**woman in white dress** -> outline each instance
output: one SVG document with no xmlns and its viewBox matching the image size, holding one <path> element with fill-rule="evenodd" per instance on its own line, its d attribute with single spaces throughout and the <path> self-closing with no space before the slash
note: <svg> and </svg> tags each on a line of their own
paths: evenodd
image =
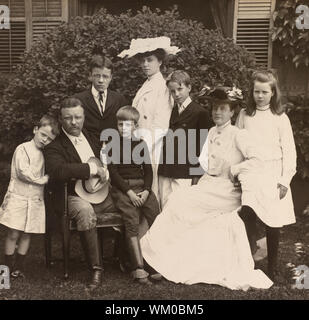
<svg viewBox="0 0 309 320">
<path fill-rule="evenodd" d="M 152 190 L 160 203 L 158 188 L 158 179 L 157 172 L 162 141 L 162 139 L 168 129 L 170 117 L 173 105 L 173 103 L 160 68 L 167 54 L 171 54 L 175 55 L 180 50 L 176 47 L 170 45 L 170 39 L 167 37 L 158 37 L 156 38 L 132 39 L 130 48 L 121 52 L 118 56 L 122 58 L 127 57 L 129 58 L 134 56 L 138 60 L 143 71 L 147 79 L 137 93 L 131 105 L 140 112 L 139 127 L 139 134 L 146 142 L 152 156 L 153 178 Z"/>
<path fill-rule="evenodd" d="M 171 195 L 162 213 L 158 216 L 150 229 L 141 240 L 142 254 L 148 264 L 167 279 L 174 282 L 187 284 L 202 283 L 216 284 L 230 288 L 246 290 L 250 287 L 261 288 L 269 288 L 273 283 L 261 270 L 254 270 L 254 264 L 244 225 L 237 212 L 241 204 L 241 190 L 232 183 L 237 176 L 244 181 L 247 172 L 254 170 L 259 164 L 259 158 L 246 131 L 231 125 L 230 121 L 233 114 L 234 103 L 239 92 L 229 88 L 219 87 L 209 94 L 214 99 L 212 114 L 216 126 L 210 129 L 207 139 L 200 156 L 200 164 L 206 172 L 199 181 L 197 185 L 180 189 Z"/>
</svg>

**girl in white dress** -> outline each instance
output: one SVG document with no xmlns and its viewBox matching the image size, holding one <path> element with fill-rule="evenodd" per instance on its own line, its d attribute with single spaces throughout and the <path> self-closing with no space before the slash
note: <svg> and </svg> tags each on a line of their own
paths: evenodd
<svg viewBox="0 0 309 320">
<path fill-rule="evenodd" d="M 239 188 L 235 187 L 233 182 L 237 176 L 245 181 L 246 173 L 255 170 L 260 163 L 256 149 L 246 131 L 231 125 L 230 121 L 234 111 L 234 99 L 229 96 L 232 90 L 220 87 L 211 93 L 214 99 L 212 114 L 216 126 L 211 128 L 199 159 L 201 165 L 206 172 L 199 181 L 197 185 L 181 188 L 171 194 L 164 209 L 141 241 L 143 257 L 150 266 L 170 281 L 188 284 L 201 283 L 218 284 L 229 288 L 246 290 L 250 287 L 261 288 L 268 288 L 273 284 L 261 270 L 254 270 L 254 264 L 249 245 L 244 224 L 239 216 L 237 211 L 241 204 L 241 192 Z"/>
<path fill-rule="evenodd" d="M 41 150 L 55 138 L 58 133 L 58 128 L 57 121 L 48 115 L 44 115 L 41 119 L 38 126 L 34 128 L 34 136 L 31 141 L 20 144 L 16 149 L 13 156 L 11 166 L 11 177 L 6 195 L 0 208 L 0 223 L 9 228 L 5 242 L 5 258 L 4 265 L 8 266 L 13 278 L 23 277 L 23 265 L 25 256 L 29 249 L 31 233 L 45 233 L 44 185 L 48 182 L 48 176 L 44 174 L 44 158 Z M 13 261 L 17 240 L 18 246 L 15 266 Z"/>
<path fill-rule="evenodd" d="M 263 162 L 263 167 L 254 184 L 256 192 L 248 197 L 246 190 L 252 186 L 246 186 L 242 185 L 243 190 L 242 207 L 240 215 L 245 222 L 252 253 L 256 252 L 256 215 L 266 226 L 266 233 L 268 257 L 268 274 L 271 279 L 276 280 L 277 268 L 277 262 L 280 228 L 284 225 L 295 223 L 295 218 L 290 186 L 290 182 L 296 171 L 296 151 L 291 124 L 280 103 L 280 93 L 278 81 L 271 71 L 257 71 L 253 75 L 251 95 L 247 108 L 240 111 L 236 124 L 240 128 L 245 128 L 255 140 L 259 148 Z"/>
<path fill-rule="evenodd" d="M 139 135 L 146 141 L 150 154 L 152 154 L 153 179 L 152 190 L 160 203 L 158 187 L 158 177 L 157 172 L 163 136 L 166 134 L 169 126 L 169 121 L 173 105 L 173 103 L 160 68 L 167 54 L 171 54 L 175 55 L 180 50 L 176 47 L 170 45 L 170 38 L 166 37 L 158 37 L 156 38 L 132 39 L 130 48 L 121 52 L 118 56 L 122 58 L 127 57 L 134 57 L 138 60 L 143 71 L 147 79 L 137 93 L 131 105 L 140 112 L 139 127 Z"/>
</svg>

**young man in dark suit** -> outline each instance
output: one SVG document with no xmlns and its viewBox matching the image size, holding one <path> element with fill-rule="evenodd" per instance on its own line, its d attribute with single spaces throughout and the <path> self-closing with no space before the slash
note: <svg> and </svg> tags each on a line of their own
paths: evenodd
<svg viewBox="0 0 309 320">
<path fill-rule="evenodd" d="M 198 175 L 191 172 L 190 169 L 199 167 L 198 163 L 194 164 L 190 163 L 190 159 L 196 157 L 196 161 L 199 156 L 201 148 L 205 141 L 207 132 L 202 132 L 201 130 L 211 128 L 211 123 L 206 110 L 198 104 L 192 101 L 190 97 L 191 85 L 191 80 L 189 75 L 185 71 L 176 70 L 167 78 L 166 82 L 175 103 L 170 119 L 169 130 L 163 141 L 163 145 L 160 162 L 158 170 L 159 180 L 159 191 L 162 209 L 165 205 L 171 192 L 175 191 L 179 187 L 191 185 L 192 179 Z M 195 139 L 191 138 L 189 131 L 194 130 L 195 134 Z"/>
<path fill-rule="evenodd" d="M 67 98 L 61 103 L 59 121 L 62 127 L 60 134 L 48 147 L 44 149 L 45 167 L 47 172 L 54 187 L 56 199 L 62 199 L 62 186 L 64 182 L 68 182 L 68 216 L 76 221 L 77 229 L 81 233 L 81 238 L 85 244 L 86 255 L 91 266 L 92 272 L 92 277 L 88 289 L 94 289 L 99 286 L 101 282 L 103 269 L 100 259 L 97 234 L 96 229 L 96 212 L 114 212 L 115 210 L 110 193 L 102 203 L 93 204 L 77 195 L 75 191 L 75 182 L 71 179 L 79 179 L 86 180 L 97 175 L 103 183 L 107 181 L 108 177 L 107 169 L 99 166 L 94 163 L 88 162 L 89 158 L 94 157 L 99 158 L 100 149 L 96 145 L 89 134 L 87 130 L 83 128 L 85 118 L 84 111 L 80 101 L 75 98 Z M 60 210 L 61 201 L 55 201 L 56 211 Z"/>
<path fill-rule="evenodd" d="M 79 93 L 75 95 L 82 103 L 85 113 L 85 121 L 84 126 L 87 130 L 98 146 L 102 146 L 102 142 L 100 142 L 100 137 L 102 130 L 112 128 L 117 129 L 116 113 L 120 107 L 127 105 L 127 101 L 122 95 L 117 92 L 113 91 L 108 88 L 112 79 L 113 67 L 111 60 L 102 55 L 94 55 L 90 63 L 89 72 L 89 79 L 91 82 L 91 88 Z"/>
</svg>

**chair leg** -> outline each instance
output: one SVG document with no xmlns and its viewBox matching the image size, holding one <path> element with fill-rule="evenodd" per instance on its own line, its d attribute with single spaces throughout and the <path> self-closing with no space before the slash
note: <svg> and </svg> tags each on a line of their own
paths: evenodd
<svg viewBox="0 0 309 320">
<path fill-rule="evenodd" d="M 63 219 L 63 250 L 64 268 L 64 278 L 67 279 L 68 279 L 69 275 L 69 260 L 70 242 L 70 235 L 69 224 L 69 220 L 67 216 L 64 216 Z"/>
<path fill-rule="evenodd" d="M 128 255 L 128 250 L 125 237 L 125 231 L 123 227 L 122 227 L 120 232 L 116 232 L 114 251 L 114 257 L 118 260 L 119 264 L 120 270 L 125 273 L 131 269 L 130 262 L 129 253 Z"/>
<path fill-rule="evenodd" d="M 97 228 L 98 241 L 100 256 L 101 265 L 103 265 L 103 258 L 104 254 L 103 243 L 104 242 L 103 239 L 103 234 L 102 229 L 104 228 Z"/>
<path fill-rule="evenodd" d="M 120 259 L 122 253 L 124 240 L 124 230 L 122 227 L 120 232 L 116 231 L 115 232 L 115 238 L 114 249 L 113 256 L 116 258 Z"/>
</svg>

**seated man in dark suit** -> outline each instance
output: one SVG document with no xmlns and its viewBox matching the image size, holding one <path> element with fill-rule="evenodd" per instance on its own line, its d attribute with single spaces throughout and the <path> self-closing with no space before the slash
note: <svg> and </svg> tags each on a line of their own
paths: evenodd
<svg viewBox="0 0 309 320">
<path fill-rule="evenodd" d="M 84 128 L 86 128 L 91 136 L 95 141 L 96 144 L 101 145 L 100 140 L 100 135 L 103 130 L 112 128 L 117 129 L 117 125 L 116 114 L 119 108 L 128 104 L 125 98 L 120 94 L 112 90 L 108 89 L 110 83 L 112 79 L 113 66 L 111 60 L 101 55 L 94 55 L 90 63 L 89 72 L 90 70 L 89 78 L 92 84 L 90 89 L 84 91 L 75 95 L 82 103 L 85 113 L 85 119 Z"/>
<path fill-rule="evenodd" d="M 73 97 L 65 99 L 61 105 L 59 119 L 62 129 L 60 134 L 44 151 L 46 171 L 50 178 L 56 185 L 55 192 L 60 192 L 62 183 L 68 180 L 68 214 L 70 218 L 75 220 L 82 239 L 85 244 L 86 255 L 92 270 L 92 277 L 89 285 L 89 289 L 93 289 L 99 286 L 101 282 L 103 269 L 100 259 L 96 227 L 96 213 L 101 212 L 112 212 L 116 211 L 111 197 L 109 193 L 103 202 L 96 204 L 91 203 L 77 195 L 75 191 L 75 182 L 71 179 L 79 179 L 86 180 L 92 177 L 99 177 L 101 182 L 106 182 L 108 178 L 108 173 L 107 169 L 89 161 L 91 157 L 99 157 L 100 150 L 89 135 L 88 131 L 83 128 L 85 117 L 81 101 Z M 55 202 L 56 210 L 60 202 Z"/>
</svg>

